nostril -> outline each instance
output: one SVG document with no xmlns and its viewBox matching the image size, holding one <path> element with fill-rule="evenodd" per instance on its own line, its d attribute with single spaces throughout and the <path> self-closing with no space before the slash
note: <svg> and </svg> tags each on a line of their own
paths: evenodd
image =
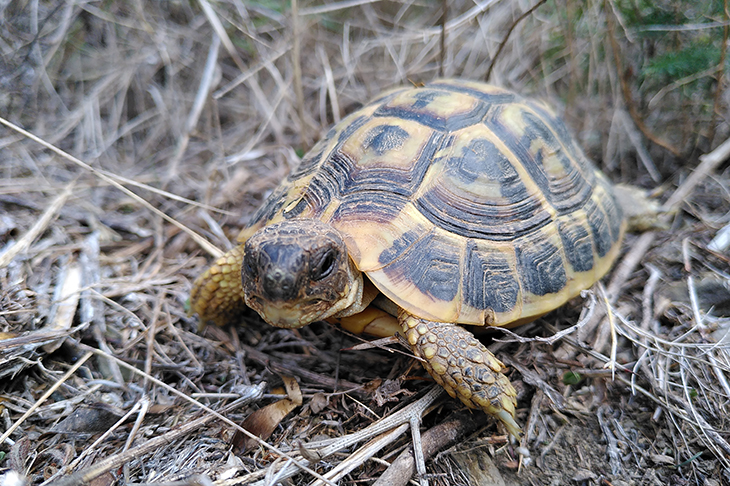
<svg viewBox="0 0 730 486">
<path fill-rule="evenodd" d="M 277 275 L 267 274 L 264 279 L 263 285 L 264 289 L 269 295 L 273 296 L 276 290 L 278 281 Z"/>
<path fill-rule="evenodd" d="M 268 298 L 272 300 L 289 300 L 295 295 L 295 281 L 292 276 L 288 276 L 280 270 L 275 270 L 265 276 L 263 283 L 263 290 Z"/>
</svg>

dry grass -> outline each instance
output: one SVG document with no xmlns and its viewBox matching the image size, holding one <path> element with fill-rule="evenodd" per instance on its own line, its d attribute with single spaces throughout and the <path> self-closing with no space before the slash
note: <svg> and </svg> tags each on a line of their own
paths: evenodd
<svg viewBox="0 0 730 486">
<path fill-rule="evenodd" d="M 730 484 L 729 357 L 730 302 L 728 247 L 709 244 L 730 222 L 730 175 L 723 157 L 685 186 L 684 182 L 701 155 L 715 148 L 730 135 L 726 73 L 715 65 L 697 72 L 641 78 L 639 68 L 672 49 L 714 36 L 727 40 L 726 18 L 707 5 L 686 11 L 684 30 L 654 23 L 660 33 L 646 38 L 625 12 L 642 10 L 643 2 L 549 1 L 515 24 L 537 1 L 450 1 L 443 40 L 441 2 L 303 2 L 295 22 L 287 2 L 44 2 L 36 0 L 0 3 L 0 189 L 0 455 L 0 483 L 10 485 L 10 470 L 32 484 L 272 484 L 274 471 L 290 458 L 313 469 L 293 475 L 293 484 L 309 484 L 339 466 L 353 466 L 340 483 L 370 482 L 411 443 L 407 433 L 384 437 L 374 460 L 349 455 L 368 441 L 357 434 L 381 434 L 379 417 L 396 425 L 410 423 L 426 387 L 422 373 L 406 355 L 377 350 L 337 351 L 358 341 L 322 323 L 296 331 L 274 330 L 248 314 L 238 328 L 197 330 L 197 320 L 186 316 L 185 305 L 191 282 L 213 255 L 226 250 L 258 205 L 329 126 L 385 88 L 445 75 L 482 79 L 491 71 L 489 81 L 551 100 L 564 114 L 583 146 L 614 180 L 652 187 L 677 211 L 666 229 L 627 238 L 626 251 L 585 327 L 558 342 L 494 343 L 493 349 L 509 363 L 519 390 L 519 419 L 527 431 L 520 447 L 506 443 L 493 422 L 455 412 L 459 404 L 443 399 L 423 418 L 424 442 L 440 423 L 469 424 L 457 447 L 427 462 L 430 484 L 468 484 L 469 460 L 494 461 L 507 484 Z M 247 452 L 232 451 L 233 434 L 252 412 L 280 399 L 285 376 L 296 376 L 302 403 L 277 425 L 267 445 L 254 442 Z M 549 335 L 578 321 L 579 301 L 517 331 L 523 336 Z M 683 7 L 667 0 L 665 10 L 677 16 Z M 582 380 L 568 385 L 568 371 Z"/>
</svg>

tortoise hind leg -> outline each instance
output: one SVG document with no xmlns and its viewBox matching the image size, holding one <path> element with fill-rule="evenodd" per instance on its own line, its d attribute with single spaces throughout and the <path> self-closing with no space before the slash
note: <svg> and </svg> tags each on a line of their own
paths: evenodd
<svg viewBox="0 0 730 486">
<path fill-rule="evenodd" d="M 422 364 L 432 377 L 453 397 L 458 398 L 469 408 L 480 409 L 500 420 L 512 435 L 519 438 L 521 429 L 514 419 L 516 400 L 516 391 L 503 373 L 504 365 L 479 341 L 467 329 L 454 324 L 429 321 L 402 311 L 399 316 L 401 327 L 414 353 L 424 360 Z"/>
<path fill-rule="evenodd" d="M 208 321 L 212 321 L 218 325 L 224 325 L 235 320 L 235 317 L 241 313 L 245 307 L 242 287 L 241 272 L 244 250 L 244 246 L 240 245 L 232 249 L 218 259 L 202 274 L 196 279 L 191 290 L 189 301 L 189 314 L 198 313 L 201 325 Z"/>
</svg>

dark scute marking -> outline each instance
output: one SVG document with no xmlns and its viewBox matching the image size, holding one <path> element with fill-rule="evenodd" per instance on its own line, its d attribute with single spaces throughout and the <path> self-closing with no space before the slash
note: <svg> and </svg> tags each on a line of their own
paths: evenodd
<svg viewBox="0 0 730 486">
<path fill-rule="evenodd" d="M 504 241 L 512 240 L 542 227 L 550 221 L 551 215 L 544 210 L 539 199 L 529 194 L 515 169 L 510 162 L 493 143 L 485 139 L 472 140 L 468 147 L 463 147 L 461 156 L 452 157 L 445 161 L 444 175 L 416 201 L 416 205 L 424 216 L 434 224 L 453 233 L 467 237 Z M 500 187 L 501 197 L 496 199 L 467 192 L 463 190 L 476 181 L 479 176 L 485 176 Z"/>
<path fill-rule="evenodd" d="M 499 182 L 501 195 L 510 203 L 518 203 L 529 198 L 527 191 L 515 168 L 505 156 L 491 141 L 484 139 L 478 139 L 471 142 L 468 148 L 462 149 L 462 157 L 453 161 L 460 174 L 470 173 L 475 177 L 484 173 L 488 178 Z"/>
<path fill-rule="evenodd" d="M 334 198 L 339 197 L 339 181 L 348 178 L 353 163 L 335 149 L 322 164 L 319 170 L 310 181 L 305 191 L 304 196 L 308 203 L 314 210 L 316 215 L 321 214 Z"/>
<path fill-rule="evenodd" d="M 406 199 L 395 194 L 379 191 L 366 191 L 345 196 L 331 218 L 331 223 L 335 225 L 340 222 L 366 221 L 384 224 L 389 224 L 398 216 L 403 208 L 407 203 Z"/>
<path fill-rule="evenodd" d="M 575 221 L 571 222 L 567 222 L 560 220 L 558 228 L 566 256 L 571 266 L 578 272 L 590 271 L 593 267 L 593 249 L 591 239 L 589 233 L 582 225 Z"/>
<path fill-rule="evenodd" d="M 320 162 L 328 143 L 337 133 L 339 125 L 331 128 L 326 134 L 310 151 L 305 154 L 297 168 L 292 171 L 288 177 L 288 181 L 293 181 L 310 174 L 316 169 Z M 360 117 L 353 121 L 353 125 L 357 127 L 361 126 L 367 119 L 366 117 Z M 347 135 L 351 135 L 353 130 L 345 129 L 343 133 L 347 132 Z M 339 141 L 341 145 L 343 139 L 342 134 Z"/>
<path fill-rule="evenodd" d="M 253 215 L 248 225 L 248 226 L 252 226 L 260 222 L 265 222 L 270 220 L 279 212 L 286 201 L 284 197 L 290 188 L 284 185 L 279 185 L 274 191 L 264 202 Z"/>
<path fill-rule="evenodd" d="M 470 306 L 479 310 L 490 309 L 496 312 L 507 312 L 512 310 L 516 304 L 519 293 L 519 284 L 515 279 L 514 273 L 509 264 L 498 250 L 490 251 L 480 250 L 474 242 L 470 241 L 467 245 L 466 264 L 466 271 L 463 277 L 463 292 L 465 303 Z"/>
<path fill-rule="evenodd" d="M 399 126 L 389 125 L 379 125 L 368 132 L 363 143 L 364 149 L 371 149 L 379 155 L 383 155 L 386 151 L 396 150 L 401 148 L 405 140 L 409 137 L 409 133 Z"/>
<path fill-rule="evenodd" d="M 413 283 L 419 291 L 436 299 L 447 301 L 453 300 L 458 291 L 460 279 L 459 256 L 461 251 L 450 240 L 441 238 L 430 232 L 429 234 L 413 243 L 407 251 L 399 258 L 383 269 L 387 276 L 396 280 L 404 279 Z"/>
<path fill-rule="evenodd" d="M 339 176 L 338 181 L 340 194 L 344 195 L 366 191 L 381 191 L 396 194 L 405 197 L 412 195 L 421 184 L 424 177 L 430 166 L 435 160 L 434 156 L 448 140 L 442 133 L 433 132 L 423 148 L 417 160 L 406 170 L 392 167 L 382 166 L 366 167 L 359 170 L 353 177 Z M 323 169 L 327 168 L 329 164 L 325 163 Z"/>
<path fill-rule="evenodd" d="M 450 116 L 446 118 L 446 131 L 453 132 L 477 124 L 483 120 L 489 110 L 489 105 L 480 101 L 479 101 L 474 109 L 468 113 L 464 113 L 456 116 Z"/>
<path fill-rule="evenodd" d="M 523 287 L 526 291 L 539 296 L 558 292 L 564 288 L 567 282 L 566 275 L 561 254 L 555 246 L 546 240 L 538 243 L 531 241 L 516 247 L 516 253 L 518 264 L 518 271 L 523 283 Z"/>
<path fill-rule="evenodd" d="M 288 181 L 294 181 L 311 174 L 318 169 L 326 147 L 331 139 L 337 134 L 338 128 L 342 127 L 344 122 L 332 128 L 328 131 L 324 138 L 320 141 L 305 155 L 297 168 L 288 175 Z M 361 116 L 356 118 L 341 131 L 338 137 L 338 142 L 333 152 L 337 150 L 352 134 L 368 120 L 369 117 Z"/>
<path fill-rule="evenodd" d="M 417 109 L 423 109 L 435 99 L 439 96 L 444 94 L 436 91 L 425 89 L 419 89 L 415 96 L 416 100 L 412 105 L 412 108 Z"/>
<path fill-rule="evenodd" d="M 305 198 L 301 198 L 298 202 L 293 208 L 288 211 L 284 211 L 282 214 L 285 219 L 291 219 L 295 218 L 301 214 L 310 205 Z"/>
<path fill-rule="evenodd" d="M 413 230 L 409 230 L 393 241 L 392 246 L 382 251 L 378 260 L 380 264 L 384 266 L 389 264 L 400 256 L 423 235 Z"/>
<path fill-rule="evenodd" d="M 318 166 L 321 160 L 325 148 L 323 143 L 321 150 L 315 153 L 310 152 L 306 154 L 297 167 L 288 175 L 288 181 L 295 181 L 312 173 Z"/>
<path fill-rule="evenodd" d="M 454 132 L 466 127 L 474 125 L 481 122 L 486 115 L 489 109 L 489 105 L 479 101 L 474 109 L 467 113 L 447 117 L 446 122 L 446 130 L 449 132 Z"/>
<path fill-rule="evenodd" d="M 560 214 L 571 212 L 583 206 L 592 193 L 592 180 L 586 180 L 580 169 L 580 165 L 573 161 L 585 160 L 582 154 L 573 152 L 574 144 L 569 137 L 567 145 L 563 145 L 555 136 L 548 126 L 542 120 L 532 113 L 525 111 L 522 117 L 526 125 L 525 138 L 523 143 L 528 144 L 533 140 L 539 140 L 545 145 L 538 153 L 536 168 L 541 169 L 543 176 L 547 182 L 545 189 L 546 195 Z M 551 152 L 550 156 L 556 158 L 560 163 L 563 169 L 563 173 L 561 177 L 550 178 L 544 168 L 544 149 Z M 531 176 L 536 177 L 536 171 L 531 171 Z M 533 166 L 526 164 L 526 168 L 530 170 Z M 590 176 L 593 172 L 585 171 Z"/>
<path fill-rule="evenodd" d="M 444 118 L 436 117 L 429 113 L 415 110 L 411 108 L 399 107 L 390 107 L 386 105 L 382 105 L 374 114 L 375 117 L 393 117 L 416 122 L 420 124 L 442 132 L 446 131 L 446 121 Z"/>
<path fill-rule="evenodd" d="M 610 249 L 614 241 L 611 235 L 609 226 L 605 216 L 599 207 L 595 204 L 593 200 L 589 200 L 585 207 L 589 224 L 594 240 L 597 254 L 601 257 L 605 256 Z"/>
<path fill-rule="evenodd" d="M 428 110 L 428 103 L 440 96 L 447 95 L 448 93 L 422 87 L 416 95 L 417 101 L 410 106 L 404 106 L 400 105 L 392 106 L 385 104 L 379 107 L 373 115 L 375 117 L 394 117 L 416 122 L 420 124 L 441 132 L 456 131 L 480 122 L 485 117 L 490 105 L 477 100 L 476 106 L 470 111 L 466 113 L 455 114 L 448 116 L 438 116 Z"/>
<path fill-rule="evenodd" d="M 575 141 L 568 128 L 562 119 L 547 111 L 538 103 L 534 102 L 531 100 L 525 100 L 525 103 L 543 119 L 548 121 L 551 127 L 557 134 L 558 138 L 563 145 L 571 149 L 575 149 Z M 575 157 L 579 164 L 584 164 L 589 162 L 583 157 Z"/>
<path fill-rule="evenodd" d="M 619 239 L 620 235 L 623 218 L 623 212 L 620 206 L 616 202 L 614 191 L 612 186 L 605 183 L 604 188 L 606 191 L 606 197 L 602 199 L 601 203 L 604 211 L 608 219 L 608 222 L 611 233 L 612 239 L 615 243 Z"/>
<path fill-rule="evenodd" d="M 497 104 L 510 103 L 515 101 L 516 95 L 512 93 L 501 93 L 497 94 L 493 93 L 487 93 L 468 86 L 456 84 L 435 82 L 433 83 L 429 83 L 428 87 L 464 94 L 468 95 L 490 104 Z"/>
</svg>

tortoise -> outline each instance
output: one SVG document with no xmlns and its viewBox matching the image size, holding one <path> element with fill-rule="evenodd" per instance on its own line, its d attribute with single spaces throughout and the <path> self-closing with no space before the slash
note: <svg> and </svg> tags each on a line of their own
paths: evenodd
<svg viewBox="0 0 730 486">
<path fill-rule="evenodd" d="M 473 81 L 441 79 L 420 86 L 390 90 L 340 121 L 305 155 L 297 168 L 277 187 L 238 237 L 241 244 L 220 258 L 195 281 L 190 297 L 191 312 L 197 312 L 201 320 L 222 324 L 234 319 L 245 303 L 271 325 L 294 329 L 318 320 L 334 319 L 349 330 L 383 336 L 401 332 L 434 380 L 469 407 L 496 416 L 511 434 L 519 438 L 520 428 L 515 420 L 516 392 L 505 374 L 505 367 L 465 326 L 512 326 L 528 322 L 556 308 L 603 277 L 616 259 L 626 225 L 610 182 L 586 157 L 562 122 L 548 106 L 505 89 Z"/>
</svg>

